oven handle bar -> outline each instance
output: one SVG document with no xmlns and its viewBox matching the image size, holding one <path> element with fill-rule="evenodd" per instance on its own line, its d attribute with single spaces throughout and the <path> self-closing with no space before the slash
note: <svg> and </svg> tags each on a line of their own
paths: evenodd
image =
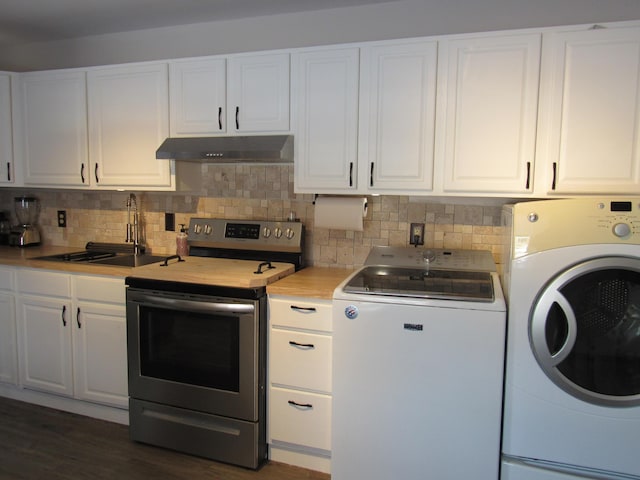
<svg viewBox="0 0 640 480">
<path fill-rule="evenodd" d="M 231 313 L 242 314 L 253 313 L 256 307 L 252 304 L 246 304 L 224 303 L 196 301 L 181 299 L 160 297 L 156 295 L 149 294 L 137 293 L 134 299 L 130 299 L 135 303 L 144 303 L 150 306 L 157 306 L 174 309 L 187 310 L 192 312 L 215 313 Z"/>
</svg>

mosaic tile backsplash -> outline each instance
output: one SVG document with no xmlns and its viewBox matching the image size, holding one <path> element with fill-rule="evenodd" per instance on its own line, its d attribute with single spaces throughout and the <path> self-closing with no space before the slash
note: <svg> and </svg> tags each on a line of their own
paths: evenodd
<svg viewBox="0 0 640 480">
<path fill-rule="evenodd" d="M 293 165 L 244 165 L 228 166 L 202 165 L 204 190 L 196 195 L 134 191 L 137 198 L 144 241 L 154 254 L 174 254 L 176 231 L 165 231 L 165 212 L 175 212 L 176 230 L 194 216 L 222 218 L 284 220 L 292 213 L 306 226 L 306 265 L 345 268 L 361 266 L 372 246 L 408 246 L 410 223 L 425 223 L 425 247 L 442 248 L 487 249 L 492 252 L 496 263 L 502 263 L 502 228 L 500 224 L 501 205 L 485 206 L 470 198 L 464 203 L 439 203 L 427 197 L 389 196 L 368 196 L 369 207 L 363 231 L 349 231 L 314 228 L 314 196 L 293 194 Z M 14 223 L 13 198 L 24 194 L 36 196 L 41 204 L 39 223 L 44 244 L 83 248 L 88 241 L 119 243 L 125 242 L 127 215 L 126 202 L 129 192 L 88 191 L 13 188 L 0 190 L 0 209 L 9 213 Z M 57 227 L 57 210 L 65 210 L 67 214 L 67 228 Z"/>
</svg>

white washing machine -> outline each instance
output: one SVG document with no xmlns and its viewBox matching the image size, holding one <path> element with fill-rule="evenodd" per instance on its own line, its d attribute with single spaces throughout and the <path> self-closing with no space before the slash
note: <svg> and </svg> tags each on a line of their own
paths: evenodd
<svg viewBox="0 0 640 480">
<path fill-rule="evenodd" d="M 501 480 L 640 479 L 640 197 L 627 198 L 584 198 L 526 202 L 504 207 L 503 220 L 510 230 L 502 281 L 508 304 L 508 321 L 501 473 Z"/>
<path fill-rule="evenodd" d="M 487 251 L 421 249 L 398 247 L 374 247 L 362 268 L 345 280 L 334 292 L 333 311 L 332 480 L 424 480 L 497 480 L 500 463 L 500 435 L 506 317 L 505 304 L 491 253 Z"/>
</svg>

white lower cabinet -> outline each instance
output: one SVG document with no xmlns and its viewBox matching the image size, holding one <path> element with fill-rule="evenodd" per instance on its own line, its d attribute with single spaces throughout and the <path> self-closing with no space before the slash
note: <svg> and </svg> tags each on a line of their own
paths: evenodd
<svg viewBox="0 0 640 480">
<path fill-rule="evenodd" d="M 270 445 L 270 457 L 275 460 L 330 473 L 331 437 L 331 373 L 332 339 L 331 301 L 273 295 L 269 299 L 269 355 L 268 376 L 269 380 L 268 421 L 268 441 Z"/>
<path fill-rule="evenodd" d="M 126 327 L 124 279 L 106 277 L 77 275 L 21 268 L 17 273 L 17 300 L 19 377 L 22 387 L 117 407 L 127 407 Z"/>
<path fill-rule="evenodd" d="M 0 382 L 4 382 L 12 384 L 17 384 L 17 360 L 16 337 L 15 300 L 14 287 L 14 279 L 13 270 L 9 268 L 0 268 Z"/>
</svg>

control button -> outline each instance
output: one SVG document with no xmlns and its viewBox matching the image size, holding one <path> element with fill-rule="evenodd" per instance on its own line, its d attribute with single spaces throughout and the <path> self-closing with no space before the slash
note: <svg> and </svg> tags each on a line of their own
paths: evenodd
<svg viewBox="0 0 640 480">
<path fill-rule="evenodd" d="M 281 238 L 282 234 L 283 233 L 281 228 L 280 227 L 276 227 L 274 231 L 274 234 L 276 238 Z"/>
<path fill-rule="evenodd" d="M 204 228 L 204 232 L 206 235 L 210 235 L 212 232 L 212 228 L 210 224 L 205 224 Z"/>
<path fill-rule="evenodd" d="M 202 225 L 197 223 L 195 223 L 194 226 L 194 233 L 199 234 L 202 232 Z"/>
<path fill-rule="evenodd" d="M 532 223 L 534 223 L 538 221 L 539 217 L 537 213 L 532 212 L 528 214 L 528 220 Z"/>
<path fill-rule="evenodd" d="M 294 237 L 295 233 L 294 229 L 288 228 L 285 230 L 285 236 L 287 239 L 291 239 Z"/>
<path fill-rule="evenodd" d="M 268 227 L 264 227 L 262 233 L 264 238 L 269 238 L 271 235 L 271 229 Z"/>
<path fill-rule="evenodd" d="M 613 226 L 613 232 L 617 237 L 622 238 L 627 236 L 631 233 L 631 229 L 629 225 L 625 223 L 618 223 Z"/>
</svg>

